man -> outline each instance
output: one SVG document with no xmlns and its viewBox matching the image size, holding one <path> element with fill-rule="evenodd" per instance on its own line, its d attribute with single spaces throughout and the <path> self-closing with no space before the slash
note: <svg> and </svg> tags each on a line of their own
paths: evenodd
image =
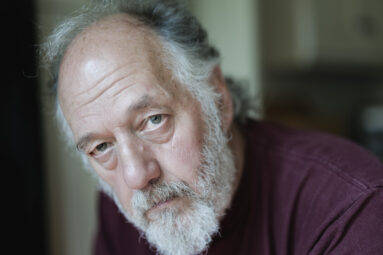
<svg viewBox="0 0 383 255">
<path fill-rule="evenodd" d="M 244 119 L 249 109 L 245 96 L 234 83 L 224 79 L 219 67 L 219 53 L 208 43 L 206 33 L 182 5 L 174 1 L 137 1 L 104 2 L 93 6 L 58 26 L 44 46 L 46 62 L 50 65 L 55 82 L 54 91 L 57 97 L 57 115 L 69 140 L 73 141 L 98 178 L 102 189 L 107 195 L 100 194 L 99 225 L 94 248 L 94 254 L 196 254 L 204 252 L 208 254 L 381 254 L 383 247 L 383 168 L 379 161 L 362 149 L 350 143 L 327 135 L 307 133 L 270 124 Z"/>
</svg>

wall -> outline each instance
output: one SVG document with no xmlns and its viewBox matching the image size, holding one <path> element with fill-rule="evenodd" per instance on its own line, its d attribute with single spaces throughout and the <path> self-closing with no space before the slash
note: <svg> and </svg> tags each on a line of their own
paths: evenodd
<svg viewBox="0 0 383 255">
<path fill-rule="evenodd" d="M 192 0 L 190 6 L 192 11 L 200 21 L 206 30 L 208 31 L 210 42 L 217 47 L 221 54 L 222 58 L 222 70 L 226 75 L 230 75 L 236 78 L 246 80 L 249 84 L 251 95 L 257 99 L 258 106 L 261 102 L 260 93 L 261 88 L 260 83 L 259 61 L 258 40 L 258 10 L 257 5 L 258 1 L 250 0 Z"/>
<path fill-rule="evenodd" d="M 55 255 L 83 255 L 90 254 L 90 246 L 92 237 L 95 227 L 95 186 L 88 174 L 81 168 L 81 164 L 77 157 L 71 152 L 71 148 L 66 148 L 59 136 L 55 122 L 52 120 L 53 114 L 47 92 L 46 85 L 47 80 L 43 72 L 40 78 L 43 109 L 43 125 L 45 141 L 44 149 L 46 176 L 47 207 L 48 242 L 49 240 L 48 254 Z M 38 0 L 38 25 L 40 36 L 41 41 L 56 22 L 76 8 L 84 1 L 74 0 Z"/>
</svg>

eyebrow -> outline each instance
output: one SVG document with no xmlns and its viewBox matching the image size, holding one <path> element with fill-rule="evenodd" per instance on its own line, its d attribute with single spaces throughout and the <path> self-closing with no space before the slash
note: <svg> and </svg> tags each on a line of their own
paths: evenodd
<svg viewBox="0 0 383 255">
<path fill-rule="evenodd" d="M 130 106 L 129 105 L 128 112 L 133 111 L 139 111 L 153 105 L 154 100 L 153 97 L 147 96 L 149 95 L 144 95 L 134 104 Z"/>
<path fill-rule="evenodd" d="M 155 103 L 154 102 L 154 98 L 150 96 L 146 95 L 144 95 L 135 103 L 129 106 L 127 112 L 136 112 L 141 111 L 150 107 L 154 107 L 159 106 Z M 95 139 L 96 135 L 95 133 L 87 133 L 79 138 L 78 143 L 77 141 L 76 147 L 79 151 L 83 151 L 87 144 L 91 142 L 91 141 Z"/>
<path fill-rule="evenodd" d="M 85 135 L 80 138 L 76 145 L 77 150 L 82 151 L 83 151 L 87 144 L 94 139 L 95 135 L 94 133 L 90 133 Z"/>
</svg>

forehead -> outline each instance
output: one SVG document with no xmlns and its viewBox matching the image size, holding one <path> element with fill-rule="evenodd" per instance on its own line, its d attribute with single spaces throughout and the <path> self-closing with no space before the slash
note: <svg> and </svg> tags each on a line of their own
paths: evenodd
<svg viewBox="0 0 383 255">
<path fill-rule="evenodd" d="M 58 90 L 59 96 L 67 94 L 67 92 L 74 94 L 83 92 L 88 90 L 90 85 L 97 84 L 109 74 L 124 66 L 128 66 L 132 69 L 145 67 L 145 70 L 155 73 L 159 79 L 164 79 L 165 73 L 161 60 L 163 57 L 161 44 L 158 38 L 152 31 L 129 16 L 120 14 L 104 18 L 100 21 L 92 25 L 77 36 L 70 44 L 63 58 L 60 68 L 58 83 Z"/>
<path fill-rule="evenodd" d="M 107 92 L 112 95 L 117 94 L 123 89 L 132 86 L 136 87 L 143 85 L 163 85 L 168 87 L 156 88 L 171 94 L 176 92 L 176 85 L 171 76 L 169 69 L 164 66 L 163 61 L 164 56 L 161 43 L 156 35 L 149 29 L 127 15 L 115 15 L 104 19 L 88 28 L 74 39 L 63 58 L 60 70 L 58 84 L 58 96 L 64 115 L 70 124 L 72 117 L 77 110 L 81 109 L 90 102 L 95 101 Z M 123 87 L 117 85 L 124 83 Z M 145 86 L 148 91 L 149 86 Z"/>
</svg>

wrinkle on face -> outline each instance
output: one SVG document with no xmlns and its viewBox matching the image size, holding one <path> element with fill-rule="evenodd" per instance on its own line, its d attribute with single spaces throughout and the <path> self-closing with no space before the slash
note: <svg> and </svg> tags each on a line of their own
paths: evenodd
<svg viewBox="0 0 383 255">
<path fill-rule="evenodd" d="M 110 82 L 108 82 L 108 78 L 109 79 L 116 73 L 125 67 L 125 65 L 120 65 L 122 66 L 117 66 L 115 69 L 108 73 L 107 73 L 98 80 L 94 82 L 94 86 L 90 89 L 92 90 L 96 90 L 95 92 L 89 91 L 89 89 L 85 90 L 79 92 L 76 96 L 81 98 L 84 94 L 88 94 L 90 93 L 95 95 L 91 96 L 89 101 L 84 103 L 85 104 L 95 100 L 98 96 L 99 97 L 106 91 L 116 83 L 125 78 L 125 76 L 123 76 L 114 80 Z M 81 71 L 85 74 L 89 74 L 87 75 L 92 76 L 88 78 L 88 80 L 89 80 L 93 79 L 91 77 L 97 77 L 97 73 L 101 73 L 103 69 L 106 69 L 106 67 L 103 68 L 101 63 L 98 63 L 97 60 L 89 60 L 88 62 L 84 64 L 84 69 Z M 102 86 L 103 83 L 107 84 L 109 86 Z M 126 76 L 130 76 L 130 73 L 127 73 Z"/>
<path fill-rule="evenodd" d="M 156 77 L 159 85 L 169 85 L 163 82 L 169 74 L 165 72 L 161 62 L 162 49 L 158 39 L 151 31 L 140 26 L 137 21 L 125 15 L 115 15 L 104 19 L 91 26 L 85 30 L 73 40 L 64 56 L 60 69 L 58 93 L 60 102 L 64 115 L 67 119 L 83 106 L 88 105 L 98 100 L 103 94 L 108 93 L 115 95 L 119 94 L 122 90 L 116 84 L 122 81 L 126 84 L 131 80 L 131 85 L 148 82 L 145 77 L 149 74 L 155 73 L 160 74 Z M 114 61 L 122 55 L 126 56 L 122 62 Z M 142 74 L 138 77 L 135 73 Z M 167 89 L 162 89 L 165 94 Z M 106 48 L 105 45 L 111 46 Z"/>
</svg>

